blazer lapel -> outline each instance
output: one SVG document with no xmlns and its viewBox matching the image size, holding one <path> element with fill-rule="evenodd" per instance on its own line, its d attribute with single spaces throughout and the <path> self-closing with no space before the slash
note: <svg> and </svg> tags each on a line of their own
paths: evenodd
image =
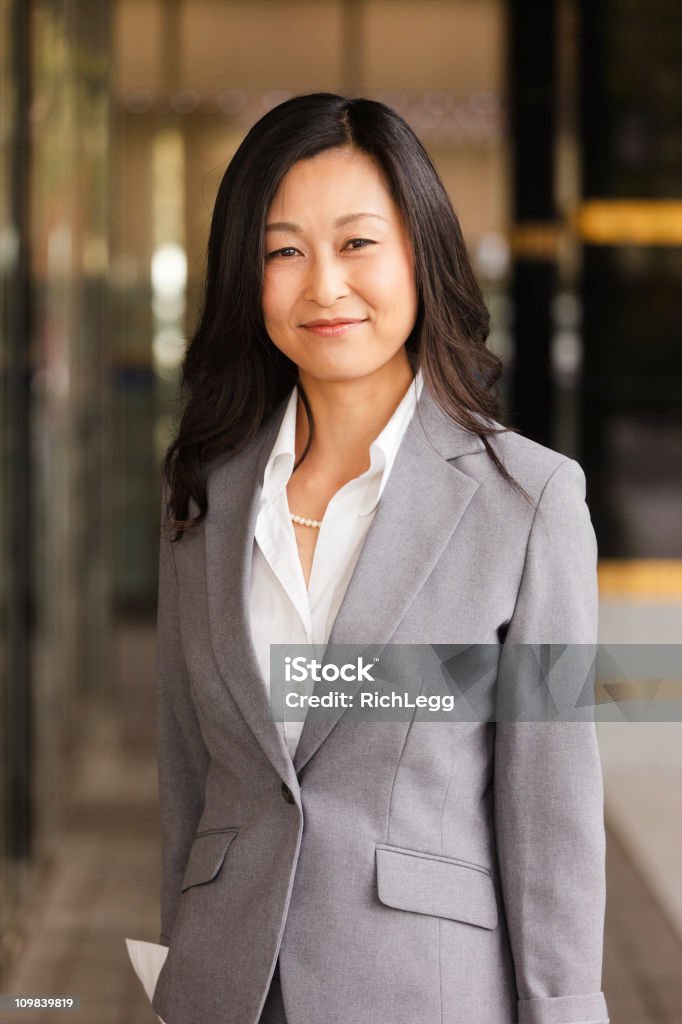
<svg viewBox="0 0 682 1024">
<path fill-rule="evenodd" d="M 478 487 L 478 483 L 455 467 L 448 459 L 486 449 L 481 440 L 458 426 L 443 414 L 425 387 L 402 441 L 374 517 L 329 636 L 328 644 L 370 645 L 375 656 L 387 643 L 435 566 Z M 325 711 L 325 720 L 306 717 L 294 759 L 295 771 L 299 772 L 327 736 L 343 713 L 343 708 Z M 322 695 L 334 690 L 333 684 L 319 680 L 313 692 Z"/>
<path fill-rule="evenodd" d="M 279 775 L 293 786 L 295 774 L 284 736 L 272 717 L 266 687 L 253 644 L 250 623 L 250 582 L 253 544 L 264 470 L 286 408 L 285 399 L 274 411 L 255 437 L 240 451 L 213 470 L 208 479 L 209 508 L 205 520 L 205 564 L 210 633 L 215 657 L 222 676 L 250 729 Z"/>
</svg>

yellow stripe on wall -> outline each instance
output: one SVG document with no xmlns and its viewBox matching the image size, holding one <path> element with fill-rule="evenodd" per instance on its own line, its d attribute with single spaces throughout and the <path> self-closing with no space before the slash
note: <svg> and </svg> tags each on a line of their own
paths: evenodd
<svg viewBox="0 0 682 1024">
<path fill-rule="evenodd" d="M 619 597 L 628 598 L 682 601 L 682 559 L 650 559 L 610 560 L 606 559 L 598 561 L 599 596 L 606 598 Z"/>
<path fill-rule="evenodd" d="M 557 221 L 523 221 L 512 225 L 508 232 L 508 239 L 512 252 L 516 258 L 529 258 L 535 260 L 547 260 L 554 259 L 558 256 L 564 225 Z"/>
<path fill-rule="evenodd" d="M 615 245 L 622 244 L 645 245 L 682 246 L 682 200 L 605 200 L 595 199 L 583 201 L 569 219 L 569 223 L 584 242 L 590 244 Z"/>
</svg>

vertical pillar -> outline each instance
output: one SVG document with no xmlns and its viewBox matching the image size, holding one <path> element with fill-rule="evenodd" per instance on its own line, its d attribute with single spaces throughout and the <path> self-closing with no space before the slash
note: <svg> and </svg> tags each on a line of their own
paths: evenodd
<svg viewBox="0 0 682 1024">
<path fill-rule="evenodd" d="M 508 0 L 508 58 L 509 134 L 511 153 L 512 274 L 511 289 L 514 317 L 515 360 L 512 370 L 510 420 L 526 434 L 541 443 L 551 445 L 554 410 L 551 369 L 552 301 L 557 285 L 555 181 L 555 34 L 556 0 Z"/>
<path fill-rule="evenodd" d="M 29 409 L 30 383 L 29 340 L 31 336 L 30 312 L 29 189 L 30 132 L 29 127 L 30 81 L 30 35 L 31 5 L 17 0 L 11 5 L 12 71 L 15 101 L 13 122 L 14 136 L 10 146 L 10 202 L 16 246 L 11 282 L 8 287 L 7 433 L 7 463 L 8 491 L 5 499 L 8 517 L 7 647 L 6 706 L 2 711 L 5 739 L 7 855 L 12 859 L 29 858 L 32 849 L 31 710 L 31 690 L 30 653 L 32 617 L 30 543 L 30 430 Z"/>
<path fill-rule="evenodd" d="M 602 559 L 679 559 L 682 555 L 682 533 L 678 524 L 682 485 L 676 465 L 682 432 L 682 350 L 679 341 L 682 277 L 682 94 L 678 80 L 682 57 L 682 11 L 678 0 L 578 0 L 580 31 L 581 206 L 577 223 L 582 245 L 581 288 L 585 361 L 582 409 L 583 441 L 581 460 L 587 474 L 589 499 Z"/>
</svg>

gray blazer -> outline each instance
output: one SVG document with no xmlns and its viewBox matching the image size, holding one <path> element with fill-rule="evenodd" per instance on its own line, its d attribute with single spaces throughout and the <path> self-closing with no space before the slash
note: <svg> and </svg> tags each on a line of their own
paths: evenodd
<svg viewBox="0 0 682 1024">
<path fill-rule="evenodd" d="M 167 1024 L 257 1024 L 278 956 L 288 1024 L 569 1024 L 607 1020 L 601 977 L 605 893 L 602 777 L 593 722 L 367 723 L 307 718 L 293 763 L 271 714 L 248 623 L 250 563 L 261 477 L 285 410 L 283 401 L 242 451 L 213 465 L 208 479 L 209 511 L 205 523 L 174 546 L 161 531 L 157 666 L 159 787 L 162 834 L 161 943 L 170 947 L 151 1004 Z M 539 514 L 499 476 L 480 441 L 442 415 L 426 386 L 403 440 L 330 636 L 330 643 L 407 644 L 597 643 L 596 541 L 585 499 L 585 476 L 577 462 L 513 433 L 498 434 L 493 442 L 508 468 L 539 504 Z"/>
</svg>

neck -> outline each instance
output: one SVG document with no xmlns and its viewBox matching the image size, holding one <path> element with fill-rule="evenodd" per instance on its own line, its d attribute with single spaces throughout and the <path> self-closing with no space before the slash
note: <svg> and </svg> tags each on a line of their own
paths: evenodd
<svg viewBox="0 0 682 1024">
<path fill-rule="evenodd" d="M 310 405 L 315 426 L 313 440 L 305 461 L 309 467 L 328 467 L 334 476 L 346 478 L 358 475 L 369 467 L 369 446 L 389 420 L 414 379 L 414 373 L 405 349 L 403 347 L 392 360 L 374 373 L 358 378 L 340 381 L 325 381 L 301 371 L 299 376 Z M 302 455 L 308 436 L 308 428 L 306 412 L 299 397 L 297 409 L 296 438 L 296 460 Z"/>
</svg>

